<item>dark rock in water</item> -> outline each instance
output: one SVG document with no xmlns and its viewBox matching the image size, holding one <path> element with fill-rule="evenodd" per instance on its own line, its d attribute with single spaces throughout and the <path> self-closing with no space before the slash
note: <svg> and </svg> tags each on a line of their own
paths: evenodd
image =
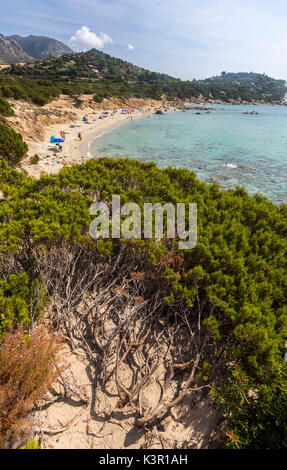
<svg viewBox="0 0 287 470">
<path fill-rule="evenodd" d="M 185 110 L 195 110 L 206 111 L 213 110 L 216 108 L 212 108 L 204 106 L 185 106 Z"/>
<path fill-rule="evenodd" d="M 162 115 L 165 113 L 161 110 L 157 110 L 154 114 L 160 115 L 158 114 Z"/>
<path fill-rule="evenodd" d="M 242 114 L 249 115 L 258 115 L 259 113 L 255 111 L 250 111 L 252 112 L 242 112 Z"/>
</svg>

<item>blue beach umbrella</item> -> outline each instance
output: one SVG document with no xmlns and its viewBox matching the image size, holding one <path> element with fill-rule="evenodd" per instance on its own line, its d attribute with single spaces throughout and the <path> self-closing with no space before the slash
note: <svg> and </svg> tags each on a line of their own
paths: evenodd
<svg viewBox="0 0 287 470">
<path fill-rule="evenodd" d="M 54 136 L 52 136 L 50 140 L 51 143 L 59 143 L 64 142 L 64 140 L 59 138 L 57 138 Z"/>
</svg>

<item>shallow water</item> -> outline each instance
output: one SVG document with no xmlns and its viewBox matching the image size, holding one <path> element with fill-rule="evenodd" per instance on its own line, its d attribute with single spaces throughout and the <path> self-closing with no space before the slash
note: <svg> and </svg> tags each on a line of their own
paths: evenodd
<svg viewBox="0 0 287 470">
<path fill-rule="evenodd" d="M 194 110 L 169 112 L 164 115 L 154 115 L 136 120 L 105 135 L 93 142 L 91 149 L 92 155 L 117 157 L 126 156 L 143 161 L 155 161 L 160 168 L 168 166 L 177 167 L 185 167 L 195 171 L 199 179 L 209 182 L 213 179 L 217 181 L 223 189 L 234 187 L 238 185 L 245 186 L 250 194 L 259 192 L 278 204 L 287 202 L 287 107 L 281 106 L 221 105 L 214 106 L 206 105 L 212 108 L 211 112 L 201 111 L 199 116 Z M 258 115 L 246 115 L 242 113 L 257 110 Z"/>
</svg>

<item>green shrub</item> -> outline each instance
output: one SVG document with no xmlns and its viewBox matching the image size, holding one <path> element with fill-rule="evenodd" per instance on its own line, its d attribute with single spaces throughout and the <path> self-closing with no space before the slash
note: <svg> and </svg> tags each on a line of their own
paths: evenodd
<svg viewBox="0 0 287 470">
<path fill-rule="evenodd" d="M 43 95 L 35 92 L 36 93 L 32 93 L 30 97 L 32 102 L 37 105 L 39 106 L 43 106 L 49 102 L 49 99 Z"/>
<path fill-rule="evenodd" d="M 97 93 L 97 94 L 93 96 L 93 98 L 94 102 L 99 103 L 101 103 L 103 100 L 103 95 L 101 93 Z"/>
<path fill-rule="evenodd" d="M 2 95 L 7 98 L 12 98 L 14 95 L 13 91 L 10 88 L 6 86 L 3 86 L 1 92 L 2 90 Z"/>
<path fill-rule="evenodd" d="M 33 164 L 37 164 L 39 162 L 40 158 L 36 153 L 32 158 L 31 156 L 30 163 Z"/>
<path fill-rule="evenodd" d="M 25 156 L 28 150 L 28 146 L 23 140 L 22 136 L 14 131 L 13 129 L 3 124 L 0 124 L 0 158 L 6 159 L 11 165 L 15 165 L 20 161 L 23 156 Z"/>
<path fill-rule="evenodd" d="M 283 367 L 276 377 L 274 377 L 274 382 L 268 387 L 264 384 L 255 384 L 254 380 L 245 373 L 239 365 L 235 365 L 231 375 L 223 385 L 215 387 L 212 392 L 217 402 L 223 405 L 225 421 L 227 429 L 227 446 L 232 448 L 249 449 L 275 449 L 286 448 L 287 444 L 287 427 L 286 423 L 287 409 L 287 391 L 286 372 Z"/>
<path fill-rule="evenodd" d="M 18 275 L 14 274 L 10 276 L 8 280 L 0 280 L 0 337 L 4 335 L 7 331 L 21 323 L 25 328 L 30 325 L 32 315 L 36 319 L 41 314 L 45 299 L 43 288 L 38 278 L 32 281 L 31 281 L 26 273 L 23 273 Z"/>
<path fill-rule="evenodd" d="M 14 111 L 7 100 L 6 100 L 0 96 L 0 114 L 1 114 L 5 116 L 10 116 L 14 115 Z"/>
<path fill-rule="evenodd" d="M 25 93 L 24 89 L 20 86 L 16 85 L 11 85 L 11 89 L 13 93 L 14 98 L 17 100 L 25 98 Z"/>
</svg>

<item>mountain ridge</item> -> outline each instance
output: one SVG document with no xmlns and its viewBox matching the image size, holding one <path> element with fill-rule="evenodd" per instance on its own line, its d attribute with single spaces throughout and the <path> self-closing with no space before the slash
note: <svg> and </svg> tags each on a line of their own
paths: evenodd
<svg viewBox="0 0 287 470">
<path fill-rule="evenodd" d="M 58 40 L 44 36 L 36 36 L 32 35 L 25 37 L 18 35 L 5 36 L 0 33 L 0 64 L 8 64 L 10 65 L 22 62 L 27 63 L 33 62 L 36 60 L 44 60 L 50 56 L 58 57 L 62 55 L 62 54 L 73 53 L 73 50 Z"/>
<path fill-rule="evenodd" d="M 21 46 L 21 45 L 17 43 L 14 39 L 6 37 L 0 33 L 0 64 L 11 64 L 19 62 L 29 62 L 33 60 L 33 58 L 27 54 Z"/>
<path fill-rule="evenodd" d="M 50 56 L 58 57 L 66 53 L 73 53 L 73 50 L 60 41 L 49 37 L 43 36 L 38 36 L 30 35 L 26 37 L 22 37 L 18 35 L 13 35 L 8 38 L 10 39 L 14 39 L 23 49 L 26 53 L 32 57 L 37 60 L 43 60 Z"/>
<path fill-rule="evenodd" d="M 175 97 L 184 100 L 195 99 L 205 101 L 236 102 L 282 102 L 286 91 L 285 80 L 278 80 L 263 74 L 248 73 L 228 74 L 224 72 L 219 76 L 209 78 L 205 80 L 181 80 L 162 73 L 153 72 L 95 49 L 86 52 L 65 54 L 59 57 L 50 57 L 31 66 L 27 65 L 22 67 L 13 66 L 5 71 L 6 74 L 52 81 L 55 85 L 60 83 L 64 94 L 76 94 L 89 92 L 97 95 L 96 99 L 108 98 L 112 96 L 160 99 L 164 98 L 171 99 Z"/>
</svg>

